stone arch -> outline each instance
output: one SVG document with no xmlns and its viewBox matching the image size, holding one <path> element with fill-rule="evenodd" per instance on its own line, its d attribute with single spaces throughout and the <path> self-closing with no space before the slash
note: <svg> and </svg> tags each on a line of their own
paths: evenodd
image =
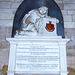
<svg viewBox="0 0 75 75">
<path fill-rule="evenodd" d="M 22 22 L 22 20 L 25 14 L 27 14 L 30 10 L 40 8 L 38 7 L 44 6 L 48 7 L 49 11 L 49 14 L 48 15 L 52 17 L 54 17 L 58 19 L 59 19 L 59 23 L 57 25 L 57 32 L 58 36 L 66 37 L 64 35 L 64 23 L 62 14 L 60 9 L 54 0 L 24 0 L 18 8 L 15 14 L 15 15 L 13 23 L 12 36 L 13 38 L 16 32 L 16 30 L 22 30 L 21 26 Z"/>
</svg>

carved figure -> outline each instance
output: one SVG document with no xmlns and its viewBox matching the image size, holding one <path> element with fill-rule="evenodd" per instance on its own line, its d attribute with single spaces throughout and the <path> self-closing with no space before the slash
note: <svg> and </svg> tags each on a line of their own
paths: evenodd
<svg viewBox="0 0 75 75">
<path fill-rule="evenodd" d="M 44 6 L 43 6 L 37 9 L 32 10 L 29 12 L 27 12 L 29 13 L 25 15 L 22 22 L 23 22 L 22 25 L 22 31 L 18 32 L 20 33 L 17 32 L 17 34 L 22 35 L 36 35 L 43 32 L 41 32 L 42 30 L 42 28 L 43 22 L 47 19 L 49 23 L 50 19 L 52 18 L 47 15 L 48 13 L 48 8 Z M 45 19 L 45 20 L 44 21 L 44 19 Z"/>
<path fill-rule="evenodd" d="M 39 27 L 38 23 L 40 19 L 46 17 L 48 13 L 48 8 L 44 6 L 43 6 L 38 9 L 31 10 L 29 13 L 24 16 L 22 26 L 22 30 L 24 30 L 19 33 L 21 35 L 37 35 L 37 34 L 39 31 Z"/>
</svg>

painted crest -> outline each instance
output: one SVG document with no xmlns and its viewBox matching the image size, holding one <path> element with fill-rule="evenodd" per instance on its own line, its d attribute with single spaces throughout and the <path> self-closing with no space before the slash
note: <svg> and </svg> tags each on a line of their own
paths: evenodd
<svg viewBox="0 0 75 75">
<path fill-rule="evenodd" d="M 46 28 L 47 31 L 52 32 L 53 32 L 55 28 L 54 29 L 54 24 L 50 24 L 52 23 L 51 22 L 47 23 L 45 28 Z"/>
</svg>

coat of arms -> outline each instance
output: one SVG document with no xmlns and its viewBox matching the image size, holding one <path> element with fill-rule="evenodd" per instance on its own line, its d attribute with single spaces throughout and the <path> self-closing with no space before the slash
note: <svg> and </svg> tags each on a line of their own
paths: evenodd
<svg viewBox="0 0 75 75">
<path fill-rule="evenodd" d="M 54 29 L 54 24 L 51 24 L 51 21 L 45 25 L 47 26 L 45 27 L 47 31 L 52 32 L 53 32 L 55 28 Z"/>
</svg>

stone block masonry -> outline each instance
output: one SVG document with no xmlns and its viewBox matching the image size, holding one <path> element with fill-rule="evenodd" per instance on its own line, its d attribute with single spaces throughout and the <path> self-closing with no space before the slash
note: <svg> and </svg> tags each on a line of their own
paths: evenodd
<svg viewBox="0 0 75 75">
<path fill-rule="evenodd" d="M 64 27 L 67 28 L 75 28 L 75 1 L 73 0 L 54 0 L 56 1 L 58 5 L 61 9 L 63 15 L 64 21 Z"/>
<path fill-rule="evenodd" d="M 13 19 L 16 11 L 19 6 L 22 2 L 24 0 L 0 0 L 0 27 L 2 24 L 2 26 L 6 25 L 4 26 L 13 26 Z M 74 14 L 75 10 L 75 1 L 74 0 L 70 1 L 72 0 L 55 0 L 60 8 L 62 12 L 65 23 L 64 22 L 64 27 L 67 28 L 71 28 L 69 27 L 74 28 L 75 28 L 75 24 L 74 26 L 75 22 L 75 12 Z M 11 23 L 9 23 L 10 21 L 11 19 Z M 72 24 L 72 25 L 69 24 L 73 23 Z M 9 15 L 9 16 L 8 17 L 8 15 Z"/>
<path fill-rule="evenodd" d="M 5 39 L 11 37 L 13 22 L 14 16 L 17 9 L 22 2 L 24 0 L 0 0 L 0 70 L 2 67 L 2 65 L 8 64 L 8 59 L 9 45 L 6 41 Z M 75 46 L 74 40 L 75 42 L 75 0 L 55 0 L 58 5 L 60 8 L 63 15 L 64 21 L 65 32 L 65 36 L 71 38 L 72 40 L 67 44 L 67 48 L 68 62 L 68 66 L 69 66 L 75 69 L 75 64 L 69 61 L 74 61 L 75 56 L 74 52 L 75 48 L 74 46 Z M 71 55 L 71 59 L 70 57 Z"/>
<path fill-rule="evenodd" d="M 0 0 L 0 70 L 4 64 L 7 65 L 8 63 L 8 57 L 9 53 L 8 55 L 9 51 L 9 45 L 6 41 L 5 39 L 8 37 L 11 37 L 12 29 L 14 16 L 16 11 L 20 4 L 21 4 L 22 0 Z"/>
<path fill-rule="evenodd" d="M 13 26 L 13 21 L 15 13 L 20 4 L 21 4 L 22 0 L 0 0 L 0 26 Z"/>
<path fill-rule="evenodd" d="M 4 64 L 7 65 L 8 63 L 8 57 L 9 49 L 9 45 L 6 40 L 7 37 L 11 37 L 11 35 L 12 27 L 10 25 L 9 27 L 5 26 L 0 26 L 0 70 Z"/>
</svg>

